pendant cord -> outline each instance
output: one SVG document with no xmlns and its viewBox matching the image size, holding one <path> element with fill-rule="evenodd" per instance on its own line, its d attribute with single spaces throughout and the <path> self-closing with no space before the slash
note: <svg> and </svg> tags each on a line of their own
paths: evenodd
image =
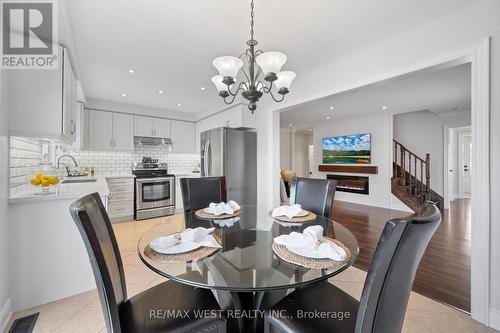
<svg viewBox="0 0 500 333">
<path fill-rule="evenodd" d="M 251 13 L 250 28 L 250 39 L 253 40 L 254 40 L 254 2 L 255 1 L 251 0 L 250 9 L 251 7 Z"/>
</svg>

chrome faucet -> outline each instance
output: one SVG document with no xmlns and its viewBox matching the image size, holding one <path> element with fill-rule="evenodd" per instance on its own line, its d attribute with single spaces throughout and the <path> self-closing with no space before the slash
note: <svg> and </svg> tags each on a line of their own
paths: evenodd
<svg viewBox="0 0 500 333">
<path fill-rule="evenodd" d="M 62 163 L 60 163 L 60 159 L 64 157 L 68 157 L 68 158 L 72 159 L 73 162 L 76 169 L 78 166 L 78 164 L 75 158 L 72 156 L 68 154 L 63 154 L 59 156 L 56 161 L 56 166 L 59 170 L 60 166 L 60 164 L 63 164 L 65 167 L 66 171 L 69 177 L 70 175 L 71 177 L 71 172 L 69 168 L 66 164 Z"/>
</svg>

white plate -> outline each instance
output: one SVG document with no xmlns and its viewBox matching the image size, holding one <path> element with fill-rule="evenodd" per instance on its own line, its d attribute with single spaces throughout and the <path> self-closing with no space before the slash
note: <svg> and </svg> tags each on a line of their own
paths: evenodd
<svg viewBox="0 0 500 333">
<path fill-rule="evenodd" d="M 150 247 L 155 251 L 159 253 L 166 254 L 176 254 L 188 252 L 196 249 L 202 246 L 197 243 L 191 242 L 182 242 L 165 248 L 164 248 L 160 246 L 154 246 L 156 245 L 150 243 Z"/>
<path fill-rule="evenodd" d="M 304 248 L 293 247 L 289 246 L 285 246 L 289 251 L 298 255 L 310 258 L 319 259 L 323 259 L 328 257 L 321 253 L 317 250 Z M 329 240 L 325 239 L 320 240 L 324 242 L 334 243 Z"/>
</svg>

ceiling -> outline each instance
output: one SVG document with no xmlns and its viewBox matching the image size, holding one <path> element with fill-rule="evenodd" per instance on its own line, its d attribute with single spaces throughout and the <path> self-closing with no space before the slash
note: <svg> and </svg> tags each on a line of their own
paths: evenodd
<svg viewBox="0 0 500 333">
<path fill-rule="evenodd" d="M 322 122 L 343 118 L 386 113 L 402 113 L 416 111 L 427 110 L 442 116 L 457 112 L 465 112 L 470 110 L 471 98 L 471 81 L 470 64 L 468 63 L 443 69 L 427 69 L 407 75 L 357 89 L 344 93 L 331 96 L 293 108 L 280 114 L 280 127 L 285 128 L 306 128 Z"/>
<path fill-rule="evenodd" d="M 202 111 L 220 110 L 224 105 L 209 79 L 217 73 L 211 64 L 213 58 L 223 55 L 240 55 L 244 50 L 249 34 L 249 1 L 237 0 L 158 0 L 136 1 L 110 0 L 73 0 L 67 2 L 68 12 L 72 28 L 81 81 L 88 97 L 194 113 Z M 407 31 L 469 4 L 475 0 L 349 0 L 301 0 L 255 0 L 255 36 L 263 50 L 278 50 L 287 54 L 289 60 L 285 67 L 296 72 L 299 78 L 302 73 L 322 66 L 336 58 L 342 57 Z M 160 88 L 166 91 L 163 95 L 157 93 Z M 135 74 L 128 74 L 130 68 L 136 70 Z"/>
</svg>

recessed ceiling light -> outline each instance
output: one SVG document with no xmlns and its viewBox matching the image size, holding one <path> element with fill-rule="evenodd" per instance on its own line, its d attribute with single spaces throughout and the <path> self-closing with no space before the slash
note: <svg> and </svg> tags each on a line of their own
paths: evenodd
<svg viewBox="0 0 500 333">
<path fill-rule="evenodd" d="M 335 108 L 332 106 L 330 106 L 329 109 L 332 110 Z"/>
<path fill-rule="evenodd" d="M 290 124 L 287 126 L 291 127 L 294 125 Z"/>
<path fill-rule="evenodd" d="M 126 93 L 122 93 L 121 95 L 122 97 L 126 97 L 128 95 Z"/>
<path fill-rule="evenodd" d="M 183 105 L 180 103 L 178 103 L 177 106 L 180 107 Z"/>
<path fill-rule="evenodd" d="M 387 109 L 387 105 L 386 107 L 385 105 L 381 107 L 383 109 L 381 110 L 386 110 Z"/>
<path fill-rule="evenodd" d="M 166 92 L 164 90 L 160 89 L 159 91 L 158 89 L 158 94 L 163 94 Z"/>
<path fill-rule="evenodd" d="M 328 116 L 327 115 L 326 120 L 330 120 L 331 118 L 332 117 Z"/>
<path fill-rule="evenodd" d="M 203 90 L 207 89 L 203 86 L 199 89 Z"/>
<path fill-rule="evenodd" d="M 130 74 L 134 74 L 136 71 L 133 69 L 128 69 L 128 71 Z"/>
</svg>

